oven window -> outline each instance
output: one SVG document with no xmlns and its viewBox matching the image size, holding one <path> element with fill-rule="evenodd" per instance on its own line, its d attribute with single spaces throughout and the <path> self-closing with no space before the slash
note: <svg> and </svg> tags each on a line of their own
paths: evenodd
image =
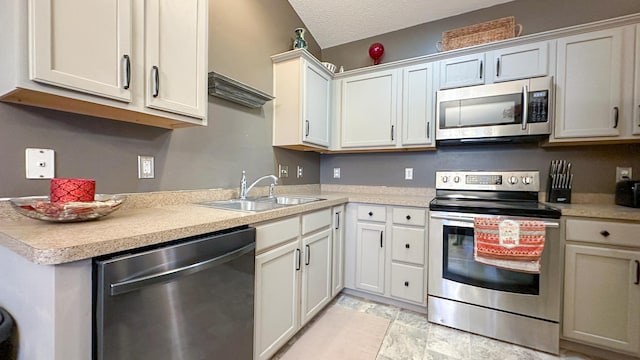
<svg viewBox="0 0 640 360">
<path fill-rule="evenodd" d="M 470 99 L 451 101 L 445 101 L 440 103 L 440 118 L 439 120 L 441 129 L 465 127 L 485 126 L 511 124 L 520 124 L 522 121 L 522 94 L 516 92 L 516 94 L 492 96 Z"/>
<path fill-rule="evenodd" d="M 443 277 L 450 280 L 474 286 L 508 292 L 526 294 L 539 295 L 539 275 L 506 270 L 483 264 L 474 261 L 474 235 L 473 228 L 443 225 Z"/>
</svg>

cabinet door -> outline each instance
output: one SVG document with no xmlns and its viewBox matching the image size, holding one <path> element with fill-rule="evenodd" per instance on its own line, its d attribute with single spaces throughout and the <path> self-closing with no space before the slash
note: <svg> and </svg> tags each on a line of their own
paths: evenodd
<svg viewBox="0 0 640 360">
<path fill-rule="evenodd" d="M 634 67 L 635 71 L 634 92 L 633 110 L 632 131 L 632 135 L 640 135 L 640 25 L 636 25 L 636 35 L 635 62 Z"/>
<path fill-rule="evenodd" d="M 146 0 L 145 19 L 145 50 L 146 106 L 157 109 L 204 119 L 207 109 L 207 15 L 207 0 L 186 0 L 182 1 L 162 0 Z"/>
<path fill-rule="evenodd" d="M 300 326 L 303 326 L 331 300 L 331 234 L 332 230 L 328 228 L 316 234 L 302 238 L 303 250 L 303 256 L 304 262 L 302 276 L 301 300 L 302 304 L 301 315 L 301 322 Z"/>
<path fill-rule="evenodd" d="M 638 353 L 640 340 L 640 286 L 638 282 L 640 262 L 640 252 L 568 244 L 566 249 L 564 310 L 563 333 L 565 337 L 628 352 Z"/>
<path fill-rule="evenodd" d="M 356 287 L 360 289 L 381 294 L 384 293 L 385 255 L 385 224 L 374 224 L 358 222 L 357 226 L 356 245 Z"/>
<path fill-rule="evenodd" d="M 403 78 L 402 85 L 402 145 L 431 145 L 433 141 L 432 131 L 435 112 L 434 108 L 435 94 L 433 87 L 433 63 L 429 63 L 406 67 L 402 69 Z"/>
<path fill-rule="evenodd" d="M 29 4 L 30 28 L 30 78 L 33 80 L 114 99 L 130 102 L 132 94 L 127 85 L 130 74 L 132 38 L 132 17 L 131 0 L 103 1 L 64 0 L 57 1 L 48 0 L 31 0 Z"/>
<path fill-rule="evenodd" d="M 389 70 L 342 79 L 342 108 L 341 112 L 342 130 L 341 147 L 349 147 L 391 146 L 396 143 L 395 127 L 397 114 L 397 74 L 396 70 Z"/>
<path fill-rule="evenodd" d="M 496 50 L 492 52 L 494 77 L 494 82 L 498 82 L 542 76 L 548 75 L 549 60 L 549 46 L 548 42 L 540 42 Z"/>
<path fill-rule="evenodd" d="M 332 238 L 332 248 L 333 252 L 332 261 L 332 297 L 335 297 L 344 287 L 344 271 L 345 261 L 344 257 L 345 247 L 345 206 L 333 207 L 333 222 L 332 227 L 333 231 Z"/>
<path fill-rule="evenodd" d="M 485 78 L 484 74 L 485 70 L 485 53 L 478 53 L 480 54 L 475 54 L 448 59 L 440 61 L 440 89 L 485 84 Z"/>
<path fill-rule="evenodd" d="M 256 255 L 255 294 L 255 304 L 254 359 L 268 359 L 298 331 L 299 325 L 298 315 L 299 311 L 298 303 L 299 295 L 300 252 L 298 239 L 257 256 Z"/>
<path fill-rule="evenodd" d="M 630 112 L 623 105 L 622 93 L 627 89 L 626 80 L 634 69 L 624 66 L 624 56 L 633 56 L 633 37 L 629 35 L 629 26 L 566 37 L 557 40 L 557 69 L 555 138 L 618 137 L 621 133 L 621 128 L 629 123 Z"/>
<path fill-rule="evenodd" d="M 330 78 L 325 72 L 318 69 L 306 61 L 303 61 L 304 67 L 303 86 L 304 92 L 303 111 L 304 117 L 303 132 L 303 141 L 321 146 L 328 147 L 329 145 L 330 83 Z"/>
</svg>

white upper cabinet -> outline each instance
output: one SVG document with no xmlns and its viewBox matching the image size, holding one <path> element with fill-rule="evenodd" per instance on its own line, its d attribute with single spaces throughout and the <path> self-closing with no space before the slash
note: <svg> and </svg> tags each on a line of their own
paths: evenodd
<svg viewBox="0 0 640 360">
<path fill-rule="evenodd" d="M 493 82 L 500 82 L 541 76 L 545 76 L 549 74 L 549 42 L 539 42 L 535 43 L 522 45 L 495 50 L 490 53 L 493 65 L 493 69 L 487 69 L 487 71 L 493 70 Z"/>
<path fill-rule="evenodd" d="M 341 144 L 342 148 L 357 147 L 372 147 L 395 146 L 397 137 L 396 132 L 398 82 L 398 73 L 397 69 L 391 69 L 344 78 L 342 82 L 341 95 Z"/>
<path fill-rule="evenodd" d="M 207 35 L 208 30 L 207 19 L 207 0 L 183 0 L 178 2 L 170 0 L 146 0 L 145 19 L 145 64 L 146 90 L 145 103 L 148 107 L 201 118 L 206 117 L 207 107 Z"/>
<path fill-rule="evenodd" d="M 636 40 L 634 73 L 635 73 L 633 106 L 633 113 L 632 111 L 633 120 L 631 121 L 632 127 L 632 135 L 640 135 L 640 25 L 636 25 L 636 35 L 635 33 Z"/>
<path fill-rule="evenodd" d="M 440 89 L 470 86 L 543 76 L 550 74 L 549 48 L 551 42 L 539 42 L 503 48 L 491 51 L 445 59 L 440 61 Z"/>
<path fill-rule="evenodd" d="M 29 7 L 32 18 L 29 23 L 32 43 L 30 53 L 31 57 L 30 78 L 37 81 L 70 89 L 129 102 L 132 97 L 129 87 L 131 77 L 132 33 L 132 13 L 131 0 L 101 1 L 66 0 L 62 1 L 44 0 L 29 0 Z"/>
<path fill-rule="evenodd" d="M 440 89 L 460 87 L 484 84 L 485 82 L 485 53 L 480 53 L 446 59 L 440 61 Z"/>
<path fill-rule="evenodd" d="M 208 96 L 207 82 L 208 52 L 208 0 L 171 1 L 167 0 L 147 0 L 139 1 L 123 0 L 101 1 L 59 0 L 3 0 L 0 15 L 0 48 L 10 56 L 0 57 L 0 101 L 15 103 L 171 129 L 207 124 Z"/>
<path fill-rule="evenodd" d="M 624 137 L 630 124 L 631 110 L 624 97 L 632 92 L 633 73 L 634 43 L 634 27 L 627 26 L 565 37 L 557 40 L 556 112 L 554 133 L 551 141 L 582 141 L 614 139 Z"/>
<path fill-rule="evenodd" d="M 426 63 L 402 68 L 402 106 L 401 110 L 402 114 L 402 146 L 423 145 L 434 145 L 433 137 L 435 110 L 434 106 L 435 100 L 435 92 L 433 86 L 433 63 Z"/>
<path fill-rule="evenodd" d="M 291 148 L 316 148 L 327 149 L 330 144 L 330 121 L 331 109 L 330 105 L 331 87 L 331 73 L 306 51 L 302 50 L 297 50 L 272 57 L 274 65 L 274 118 L 273 145 Z"/>
</svg>

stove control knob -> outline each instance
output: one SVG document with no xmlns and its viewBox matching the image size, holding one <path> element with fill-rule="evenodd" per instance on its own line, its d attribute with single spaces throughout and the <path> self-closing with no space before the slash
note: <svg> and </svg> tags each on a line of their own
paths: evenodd
<svg viewBox="0 0 640 360">
<path fill-rule="evenodd" d="M 518 178 L 515 176 L 510 176 L 507 180 L 509 184 L 514 185 L 518 183 Z"/>
<path fill-rule="evenodd" d="M 455 176 L 453 180 L 455 183 L 459 183 L 460 182 L 460 178 L 459 176 Z"/>
<path fill-rule="evenodd" d="M 533 179 L 531 176 L 525 176 L 522 178 L 522 182 L 524 185 L 528 185 L 532 183 Z"/>
<path fill-rule="evenodd" d="M 447 176 L 442 176 L 442 181 L 443 183 L 447 183 L 449 181 L 449 177 Z"/>
</svg>

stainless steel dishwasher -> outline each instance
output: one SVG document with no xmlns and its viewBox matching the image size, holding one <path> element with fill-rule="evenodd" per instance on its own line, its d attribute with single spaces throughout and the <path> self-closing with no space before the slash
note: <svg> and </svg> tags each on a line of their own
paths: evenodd
<svg viewBox="0 0 640 360">
<path fill-rule="evenodd" d="M 252 359 L 253 349 L 255 248 L 255 228 L 243 227 L 186 239 L 135 253 L 121 254 L 106 258 L 95 258 L 94 263 L 94 359 L 103 360 L 183 359 L 187 360 L 208 359 Z"/>
</svg>

